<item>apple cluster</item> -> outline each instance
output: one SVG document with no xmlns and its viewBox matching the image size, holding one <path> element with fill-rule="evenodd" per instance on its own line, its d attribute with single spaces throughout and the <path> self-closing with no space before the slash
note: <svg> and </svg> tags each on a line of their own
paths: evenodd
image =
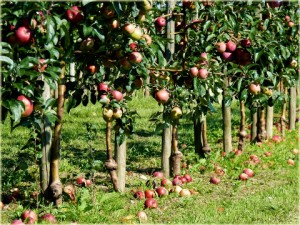
<svg viewBox="0 0 300 225">
<path fill-rule="evenodd" d="M 38 216 L 36 212 L 32 210 L 28 209 L 29 210 L 25 210 L 21 215 L 21 219 L 12 220 L 11 225 L 20 225 L 31 224 L 35 224 L 38 220 Z M 40 222 L 45 223 L 56 224 L 57 222 L 57 221 L 54 215 L 50 213 L 45 213 L 39 218 L 40 220 Z"/>
<path fill-rule="evenodd" d="M 189 72 L 191 76 L 191 77 L 195 77 L 201 79 L 206 79 L 208 77 L 209 73 L 207 68 L 208 62 L 207 64 L 208 57 L 206 52 L 204 52 L 200 54 L 200 68 L 197 66 L 195 66 L 191 67 Z"/>
</svg>

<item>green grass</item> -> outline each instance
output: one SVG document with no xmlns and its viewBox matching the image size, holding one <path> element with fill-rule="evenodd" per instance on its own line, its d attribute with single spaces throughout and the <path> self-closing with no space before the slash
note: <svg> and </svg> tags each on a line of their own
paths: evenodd
<svg viewBox="0 0 300 225">
<path fill-rule="evenodd" d="M 95 185 L 88 188 L 76 187 L 77 204 L 71 203 L 68 196 L 64 196 L 64 202 L 59 208 L 49 205 L 44 205 L 42 201 L 37 202 L 29 198 L 31 192 L 39 189 L 39 171 L 38 167 L 39 153 L 33 148 L 20 150 L 30 136 L 30 131 L 24 128 L 18 128 L 11 134 L 8 120 L 2 125 L 1 160 L 2 193 L 7 193 L 12 187 L 19 187 L 24 195 L 22 200 L 10 204 L 6 209 L 1 212 L 2 223 L 10 223 L 14 218 L 19 218 L 22 211 L 26 208 L 32 208 L 41 214 L 45 212 L 52 212 L 61 224 L 68 224 L 73 221 L 81 224 L 94 223 L 114 224 L 125 223 L 139 223 L 136 213 L 142 209 L 148 214 L 148 223 L 179 224 L 187 223 L 196 224 L 299 224 L 299 158 L 290 151 L 294 148 L 299 148 L 298 143 L 299 135 L 298 131 L 287 132 L 286 140 L 280 143 L 266 142 L 261 146 L 247 144 L 244 153 L 237 157 L 231 154 L 221 158 L 222 145 L 220 141 L 222 137 L 222 121 L 220 113 L 208 114 L 208 138 L 212 151 L 211 156 L 205 159 L 199 158 L 194 152 L 192 122 L 183 117 L 179 129 L 179 146 L 184 155 L 183 161 L 187 163 L 186 171 L 192 175 L 193 183 L 186 184 L 186 188 L 193 189 L 199 193 L 188 197 L 179 197 L 172 193 L 166 197 L 158 199 L 159 208 L 154 210 L 144 209 L 144 201 L 140 201 L 133 198 L 133 191 L 139 189 L 146 189 L 145 181 L 139 177 L 143 174 L 149 178 L 152 171 L 160 169 L 161 138 L 160 133 L 155 133 L 155 127 L 149 120 L 151 114 L 162 109 L 153 98 L 143 98 L 139 92 L 130 103 L 131 109 L 136 109 L 140 116 L 137 120 L 134 136 L 128 138 L 127 149 L 127 158 L 126 193 L 113 192 L 108 173 L 104 170 L 105 150 L 105 124 L 102 118 L 101 104 L 89 105 L 85 108 L 80 106 L 64 116 L 61 146 L 61 162 L 60 167 L 61 177 L 64 184 L 74 183 L 75 178 L 81 174 L 89 177 L 95 171 Z M 238 104 L 233 104 L 233 146 L 237 147 L 237 135 L 239 120 Z M 220 177 L 222 182 L 218 185 L 209 184 L 209 178 L 215 174 L 213 168 L 216 163 L 225 170 L 225 175 Z M 245 167 L 251 167 L 255 172 L 255 176 L 245 182 L 236 179 Z M 246 162 L 251 154 L 255 154 L 260 157 L 261 163 L 249 166 Z M 89 137 L 86 128 L 87 124 L 91 124 L 96 127 L 97 132 Z M 290 166 L 286 162 L 290 158 L 295 160 L 296 166 Z M 272 156 L 268 157 L 264 156 L 265 151 L 272 151 Z M 200 171 L 201 166 L 205 167 L 205 171 Z"/>
</svg>

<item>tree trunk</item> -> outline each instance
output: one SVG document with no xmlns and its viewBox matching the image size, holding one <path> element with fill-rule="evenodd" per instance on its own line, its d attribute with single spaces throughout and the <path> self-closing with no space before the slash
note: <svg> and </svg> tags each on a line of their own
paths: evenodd
<svg viewBox="0 0 300 225">
<path fill-rule="evenodd" d="M 117 132 L 115 135 L 115 157 L 117 165 L 117 171 L 118 181 L 117 185 L 118 185 L 117 189 L 121 192 L 124 192 L 125 190 L 126 178 L 126 149 L 127 151 L 126 143 L 127 145 L 126 138 L 119 146 L 117 139 Z"/>
<path fill-rule="evenodd" d="M 164 128 L 162 134 L 162 170 L 164 174 L 164 176 L 169 177 L 170 175 L 170 166 L 171 168 L 170 162 L 171 150 L 172 130 L 171 132 L 172 126 L 167 127 L 169 128 Z M 166 30 L 167 38 L 172 41 L 168 43 L 166 47 L 166 51 L 165 55 L 166 61 L 171 63 L 172 59 L 173 59 L 173 55 L 175 51 L 175 23 L 173 18 L 171 17 L 167 17 L 167 23 Z M 170 1 L 167 1 L 167 13 L 172 13 L 174 9 L 175 5 L 175 1 L 168 0 Z"/>
<path fill-rule="evenodd" d="M 289 108 L 289 129 L 291 130 L 295 130 L 296 114 L 296 110 L 297 106 L 296 104 L 297 100 L 296 91 L 296 87 L 291 87 L 290 90 Z"/>
<path fill-rule="evenodd" d="M 227 89 L 229 85 L 230 81 L 231 80 L 227 77 L 225 77 L 224 80 L 223 94 L 222 105 L 223 126 L 223 150 L 226 152 L 231 152 L 232 150 L 232 140 L 231 121 L 231 107 L 225 105 L 225 97 L 227 94 Z"/>
<path fill-rule="evenodd" d="M 173 177 L 178 174 L 181 174 L 181 164 L 182 154 L 178 149 L 178 120 L 176 120 L 173 125 L 172 128 L 172 161 L 171 166 L 172 164 L 171 173 Z"/>
<path fill-rule="evenodd" d="M 73 62 L 71 63 L 70 64 L 70 82 L 75 82 L 76 81 L 75 74 L 76 74 L 75 67 L 75 63 Z"/>
<path fill-rule="evenodd" d="M 267 138 L 272 138 L 273 136 L 273 124 L 274 116 L 273 114 L 274 110 L 273 106 L 267 106 L 266 128 Z"/>
<path fill-rule="evenodd" d="M 52 133 L 51 124 L 48 118 L 44 117 L 41 129 L 41 135 L 42 151 L 42 155 L 40 167 L 40 175 L 41 191 L 43 195 L 46 199 L 50 199 L 49 191 L 50 177 L 50 171 L 51 153 L 52 137 Z M 50 87 L 44 80 L 44 86 L 43 99 L 45 103 L 51 96 L 51 92 Z"/>
<path fill-rule="evenodd" d="M 252 118 L 251 133 L 251 141 L 252 143 L 256 142 L 257 138 L 257 119 L 258 121 L 257 109 L 254 110 L 256 111 L 252 111 Z"/>
<path fill-rule="evenodd" d="M 62 204 L 62 185 L 59 176 L 59 170 L 60 148 L 60 141 L 61 137 L 62 123 L 64 111 L 64 103 L 65 99 L 64 97 L 66 89 L 65 82 L 65 65 L 63 61 L 62 67 L 63 65 L 62 70 L 60 75 L 60 79 L 58 87 L 57 111 L 57 114 L 58 120 L 55 125 L 54 132 L 54 136 L 51 154 L 51 183 L 50 187 L 52 194 L 52 198 L 55 203 L 57 206 Z"/>
<path fill-rule="evenodd" d="M 111 121 L 107 121 L 106 124 L 106 138 L 107 156 L 107 160 L 105 163 L 106 168 L 109 170 L 110 176 L 112 181 L 113 187 L 115 191 L 118 191 L 118 181 L 117 168 L 117 164 L 113 157 L 113 153 L 111 145 L 111 131 L 112 123 Z"/>
<path fill-rule="evenodd" d="M 286 123 L 285 124 L 286 120 L 286 114 L 287 100 L 286 102 L 287 94 L 287 88 L 283 88 L 284 92 L 285 99 L 282 106 L 282 114 L 280 120 L 281 127 L 281 131 L 282 137 L 285 137 Z"/>
<path fill-rule="evenodd" d="M 204 156 L 210 154 L 211 149 L 209 143 L 208 145 L 207 132 L 207 125 L 206 116 L 204 116 L 203 119 L 202 132 L 201 130 L 202 134 L 203 144 L 203 149 L 202 147 L 203 154 Z"/>
<path fill-rule="evenodd" d="M 150 77 L 148 76 L 146 79 L 146 85 L 144 89 L 143 95 L 145 96 L 143 97 L 149 97 L 150 95 L 149 85 L 150 81 Z"/>
<path fill-rule="evenodd" d="M 203 143 L 202 130 L 203 122 L 202 122 L 200 117 L 198 116 L 194 116 L 193 120 L 194 126 L 194 139 L 195 153 L 202 157 L 204 157 L 203 150 Z"/>
<path fill-rule="evenodd" d="M 258 130 L 257 128 L 258 132 L 257 139 L 259 142 L 265 141 L 263 140 L 266 140 L 266 134 L 265 125 L 266 127 L 265 118 L 265 111 L 263 106 L 261 106 L 258 111 L 259 112 L 258 115 L 259 119 L 258 124 Z"/>
<path fill-rule="evenodd" d="M 245 105 L 244 101 L 240 101 L 240 117 L 241 115 L 240 122 L 240 131 L 239 135 L 238 150 L 239 150 L 243 151 L 245 146 L 245 140 L 247 135 L 246 128 L 246 120 Z"/>
</svg>

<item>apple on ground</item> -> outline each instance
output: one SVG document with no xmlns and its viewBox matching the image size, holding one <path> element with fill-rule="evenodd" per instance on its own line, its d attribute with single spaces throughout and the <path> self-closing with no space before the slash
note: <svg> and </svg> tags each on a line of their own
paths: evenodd
<svg viewBox="0 0 300 225">
<path fill-rule="evenodd" d="M 20 220 L 16 219 L 18 220 L 13 220 L 11 223 L 11 225 L 24 225 L 26 224 L 21 221 L 23 220 Z"/>
<path fill-rule="evenodd" d="M 157 208 L 158 206 L 158 204 L 156 200 L 152 198 L 147 198 L 145 201 L 144 206 L 145 204 L 145 208 Z"/>
<path fill-rule="evenodd" d="M 191 196 L 191 194 L 190 190 L 186 189 L 182 189 L 179 194 L 182 198 L 183 197 Z"/>
<path fill-rule="evenodd" d="M 156 192 L 159 197 L 163 197 L 168 195 L 168 190 L 164 187 L 157 187 L 155 191 L 156 191 Z"/>
<path fill-rule="evenodd" d="M 168 178 L 163 178 L 161 181 L 161 186 L 165 187 L 169 189 L 170 187 L 171 189 L 173 185 L 171 180 L 167 179 Z"/>
<path fill-rule="evenodd" d="M 85 185 L 87 186 L 87 187 L 92 185 L 92 181 L 90 179 L 86 179 Z"/>
<path fill-rule="evenodd" d="M 188 183 L 192 182 L 192 177 L 188 174 L 184 174 L 184 176 L 183 177 L 187 180 L 187 184 Z"/>
<path fill-rule="evenodd" d="M 175 186 L 171 189 L 172 194 L 173 193 L 175 193 L 179 194 L 182 189 L 182 187 L 177 185 Z"/>
<path fill-rule="evenodd" d="M 181 186 L 183 184 L 180 178 L 178 177 L 177 177 L 173 179 L 172 184 L 175 186 Z"/>
<path fill-rule="evenodd" d="M 294 166 L 295 164 L 294 160 L 292 159 L 288 159 L 287 162 L 289 165 Z"/>
<path fill-rule="evenodd" d="M 24 104 L 24 108 L 25 108 L 23 112 L 21 113 L 21 117 L 26 117 L 30 116 L 33 111 L 34 107 L 32 102 L 31 99 L 30 99 L 27 97 L 23 95 L 21 95 L 17 97 L 17 100 L 22 102 Z"/>
<path fill-rule="evenodd" d="M 140 222 L 142 223 L 146 223 L 147 221 L 147 214 L 143 211 L 138 211 L 137 214 L 138 217 Z"/>
<path fill-rule="evenodd" d="M 239 179 L 244 181 L 247 180 L 248 180 L 249 176 L 245 173 L 241 173 L 239 176 Z"/>
<path fill-rule="evenodd" d="M 220 179 L 217 177 L 211 177 L 210 179 L 210 183 L 215 184 L 219 184 L 220 183 Z"/>
<path fill-rule="evenodd" d="M 254 175 L 254 171 L 252 170 L 253 169 L 247 168 L 243 170 L 243 174 L 244 173 L 248 175 L 248 177 L 253 177 Z"/>
<path fill-rule="evenodd" d="M 84 186 L 86 181 L 84 177 L 78 177 L 76 180 L 76 184 L 80 186 Z"/>
<path fill-rule="evenodd" d="M 144 191 L 139 190 L 134 193 L 134 198 L 139 199 L 145 199 L 145 195 Z"/>
<path fill-rule="evenodd" d="M 50 213 L 47 213 L 41 216 L 41 220 L 46 222 L 53 223 L 55 223 L 53 224 L 57 223 L 57 221 L 54 215 Z"/>
<path fill-rule="evenodd" d="M 37 220 L 38 218 L 37 213 L 32 210 L 29 209 L 29 210 L 24 211 L 21 215 L 22 221 L 28 224 L 34 224 Z"/>
<path fill-rule="evenodd" d="M 148 189 L 150 190 L 145 190 L 144 193 L 146 198 L 154 198 L 155 196 L 156 195 L 154 190 L 152 190 Z"/>
<path fill-rule="evenodd" d="M 158 178 L 163 179 L 164 177 L 164 176 L 163 172 L 159 171 L 154 171 L 156 172 L 153 172 L 152 176 Z"/>
</svg>

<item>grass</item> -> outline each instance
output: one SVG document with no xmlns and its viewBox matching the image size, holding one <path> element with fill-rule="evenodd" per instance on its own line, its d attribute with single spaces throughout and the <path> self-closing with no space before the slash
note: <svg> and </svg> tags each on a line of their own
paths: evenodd
<svg viewBox="0 0 300 225">
<path fill-rule="evenodd" d="M 31 208 L 42 214 L 47 211 L 53 213 L 61 224 L 68 224 L 75 221 L 81 224 L 92 224 L 99 223 L 106 224 L 139 223 L 136 213 L 141 210 L 146 211 L 148 218 L 148 223 L 179 224 L 187 223 L 194 224 L 299 224 L 299 158 L 290 151 L 298 147 L 299 131 L 288 132 L 285 141 L 278 143 L 267 141 L 261 146 L 247 144 L 244 152 L 239 157 L 229 153 L 226 157 L 221 157 L 222 145 L 220 141 L 222 134 L 220 113 L 208 114 L 208 138 L 212 151 L 211 156 L 205 159 L 199 158 L 194 152 L 192 122 L 183 117 L 179 129 L 179 146 L 184 155 L 183 161 L 187 163 L 186 171 L 192 175 L 194 181 L 184 186 L 199 193 L 188 197 L 179 197 L 172 193 L 166 197 L 157 199 L 160 208 L 154 210 L 144 209 L 144 201 L 140 201 L 133 198 L 133 191 L 147 188 L 141 174 L 150 179 L 152 171 L 160 169 L 161 133 L 154 133 L 155 127 L 149 120 L 151 114 L 162 109 L 153 98 L 143 98 L 139 92 L 130 104 L 132 109 L 136 109 L 140 116 L 136 122 L 135 134 L 127 141 L 127 158 L 126 193 L 113 193 L 108 174 L 104 169 L 105 151 L 105 124 L 102 118 L 101 104 L 89 105 L 85 108 L 80 106 L 64 117 L 61 145 L 61 162 L 60 167 L 62 182 L 66 184 L 73 183 L 76 177 L 81 174 L 90 177 L 95 171 L 95 184 L 87 188 L 76 187 L 77 204 L 71 203 L 68 196 L 64 196 L 64 201 L 61 207 L 56 208 L 51 205 L 44 205 L 42 201 L 37 202 L 29 198 L 31 192 L 39 189 L 39 176 L 38 163 L 40 155 L 38 151 L 33 148 L 20 150 L 30 136 L 30 131 L 24 128 L 19 128 L 11 134 L 8 120 L 2 125 L 1 160 L 2 193 L 7 193 L 11 188 L 16 187 L 20 188 L 24 194 L 22 200 L 9 204 L 7 208 L 1 212 L 1 224 L 10 223 L 13 219 L 18 218 L 24 209 Z M 238 105 L 233 103 L 233 146 L 237 146 L 237 133 L 239 121 Z M 215 175 L 214 168 L 215 163 L 219 165 L 225 170 L 225 175 L 220 177 L 222 182 L 218 185 L 209 184 L 210 177 Z M 238 176 L 245 167 L 251 167 L 255 172 L 255 176 L 245 182 L 238 180 Z M 246 162 L 251 154 L 255 154 L 260 157 L 261 162 L 256 165 L 250 165 Z M 87 133 L 87 124 L 94 126 L 98 130 L 96 134 Z M 296 165 L 291 167 L 286 161 L 290 158 L 295 159 Z M 268 157 L 264 156 L 265 151 L 272 151 L 272 156 Z"/>
</svg>

